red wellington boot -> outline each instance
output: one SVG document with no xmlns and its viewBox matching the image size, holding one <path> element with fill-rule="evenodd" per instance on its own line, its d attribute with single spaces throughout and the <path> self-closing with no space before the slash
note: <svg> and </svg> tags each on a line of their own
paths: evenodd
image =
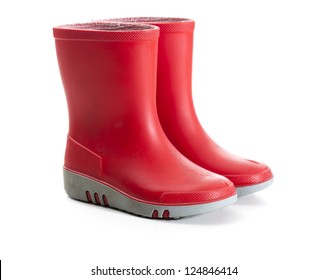
<svg viewBox="0 0 327 280">
<path fill-rule="evenodd" d="M 193 40 L 194 21 L 189 19 L 175 18 L 144 18 L 128 18 L 110 19 L 105 21 L 134 22 L 139 22 L 156 25 L 160 28 L 158 59 L 157 90 L 157 103 L 159 118 L 164 131 L 175 147 L 188 158 L 197 164 L 209 170 L 226 177 L 232 181 L 237 189 L 238 195 L 244 195 L 252 193 L 268 187 L 272 182 L 273 176 L 269 167 L 264 164 L 240 158 L 229 153 L 216 144 L 206 133 L 199 122 L 195 112 L 192 96 L 192 62 Z"/>
<path fill-rule="evenodd" d="M 64 174 L 65 189 L 69 196 L 76 199 L 115 208 L 146 217 L 161 218 L 176 218 L 208 212 L 227 205 L 235 201 L 237 195 L 233 184 L 227 179 L 200 167 L 182 155 L 169 141 L 161 128 L 156 109 L 156 75 L 159 28 L 154 26 L 135 24 L 101 23 L 86 23 L 55 27 L 54 32 L 58 61 L 67 100 L 69 115 L 69 130 L 65 155 Z"/>
</svg>

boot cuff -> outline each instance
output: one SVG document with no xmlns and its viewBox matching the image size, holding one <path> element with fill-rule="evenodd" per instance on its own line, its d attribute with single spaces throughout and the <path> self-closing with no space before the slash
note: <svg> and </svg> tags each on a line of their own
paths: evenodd
<svg viewBox="0 0 327 280">
<path fill-rule="evenodd" d="M 138 23 L 124 23 L 102 22 L 93 22 L 89 23 L 85 23 L 71 24 L 58 26 L 53 28 L 53 34 L 56 39 L 79 40 L 91 40 L 114 41 L 141 41 L 154 40 L 159 37 L 159 28 L 155 26 Z"/>
<path fill-rule="evenodd" d="M 128 17 L 124 18 L 117 18 L 102 20 L 104 22 L 121 22 L 138 23 L 151 24 L 160 27 L 160 31 L 163 32 L 192 32 L 194 29 L 195 24 L 194 20 L 185 18 L 162 17 Z"/>
</svg>

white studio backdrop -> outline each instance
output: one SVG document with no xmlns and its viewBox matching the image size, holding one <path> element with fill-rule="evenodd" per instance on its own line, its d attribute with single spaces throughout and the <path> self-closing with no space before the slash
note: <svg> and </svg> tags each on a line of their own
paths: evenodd
<svg viewBox="0 0 327 280">
<path fill-rule="evenodd" d="M 0 255 L 3 279 L 99 279 L 107 277 L 91 276 L 91 268 L 113 266 L 118 268 L 143 267 L 183 269 L 192 266 L 238 266 L 239 274 L 225 279 L 325 279 L 326 232 L 327 194 L 326 178 L 327 64 L 327 3 L 323 1 L 184 1 L 59 1 L 51 2 L 32 0 L 0 3 L 1 42 L 0 47 L 0 110 L 1 130 Z M 66 103 L 57 64 L 52 29 L 55 25 L 126 16 L 168 16 L 193 18 L 196 22 L 194 42 L 193 95 L 199 119 L 211 137 L 224 148 L 243 157 L 267 163 L 275 174 L 275 182 L 269 189 L 241 199 L 233 205 L 209 214 L 173 221 L 160 221 L 140 218 L 117 211 L 69 200 L 63 189 L 62 170 L 65 141 L 68 125 Z M 173 277 L 148 277 L 155 279 L 190 279 L 181 273 Z M 205 276 L 213 280 L 217 276 Z"/>
</svg>

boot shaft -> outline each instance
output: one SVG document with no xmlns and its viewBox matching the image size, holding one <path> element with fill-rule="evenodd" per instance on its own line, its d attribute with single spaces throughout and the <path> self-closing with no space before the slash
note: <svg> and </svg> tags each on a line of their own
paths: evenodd
<svg viewBox="0 0 327 280">
<path fill-rule="evenodd" d="M 157 115 L 155 94 L 156 84 L 157 48 L 159 31 L 157 27 L 127 24 L 101 23 L 84 24 L 64 26 L 54 28 L 54 35 L 56 39 L 56 47 L 59 66 L 67 100 L 69 116 L 69 136 L 84 145 L 91 148 L 98 147 L 112 139 L 111 135 L 122 133 L 130 137 L 141 129 L 146 129 L 147 124 L 153 122 Z M 131 126 L 129 120 L 134 120 Z"/>
<path fill-rule="evenodd" d="M 192 72 L 193 50 L 193 36 L 195 24 L 194 20 L 182 18 L 150 17 L 130 17 L 126 18 L 108 19 L 107 22 L 115 22 L 141 23 L 152 24 L 160 28 L 160 34 L 158 48 L 157 91 L 157 109 L 160 121 L 163 128 L 168 137 L 178 149 L 182 150 L 189 141 L 190 131 L 193 131 L 191 138 L 195 138 L 199 132 L 205 134 L 196 116 L 192 95 Z"/>
</svg>

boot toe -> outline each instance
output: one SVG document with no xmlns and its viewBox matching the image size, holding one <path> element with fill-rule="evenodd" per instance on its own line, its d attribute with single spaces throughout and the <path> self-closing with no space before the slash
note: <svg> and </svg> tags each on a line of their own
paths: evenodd
<svg viewBox="0 0 327 280">
<path fill-rule="evenodd" d="M 215 188 L 208 188 L 201 190 L 185 192 L 165 192 L 161 195 L 159 199 L 160 203 L 169 204 L 182 204 L 186 205 L 195 204 L 200 204 L 213 202 L 223 200 L 236 195 L 236 191 L 234 186 L 232 182 L 227 181 L 220 181 L 221 188 L 216 185 L 215 184 Z"/>
<path fill-rule="evenodd" d="M 273 175 L 269 167 L 265 164 L 249 160 L 247 160 L 249 166 L 251 167 L 242 174 L 233 175 L 225 176 L 227 177 L 233 182 L 236 187 L 248 186 L 260 184 L 269 181 L 273 178 Z"/>
</svg>

